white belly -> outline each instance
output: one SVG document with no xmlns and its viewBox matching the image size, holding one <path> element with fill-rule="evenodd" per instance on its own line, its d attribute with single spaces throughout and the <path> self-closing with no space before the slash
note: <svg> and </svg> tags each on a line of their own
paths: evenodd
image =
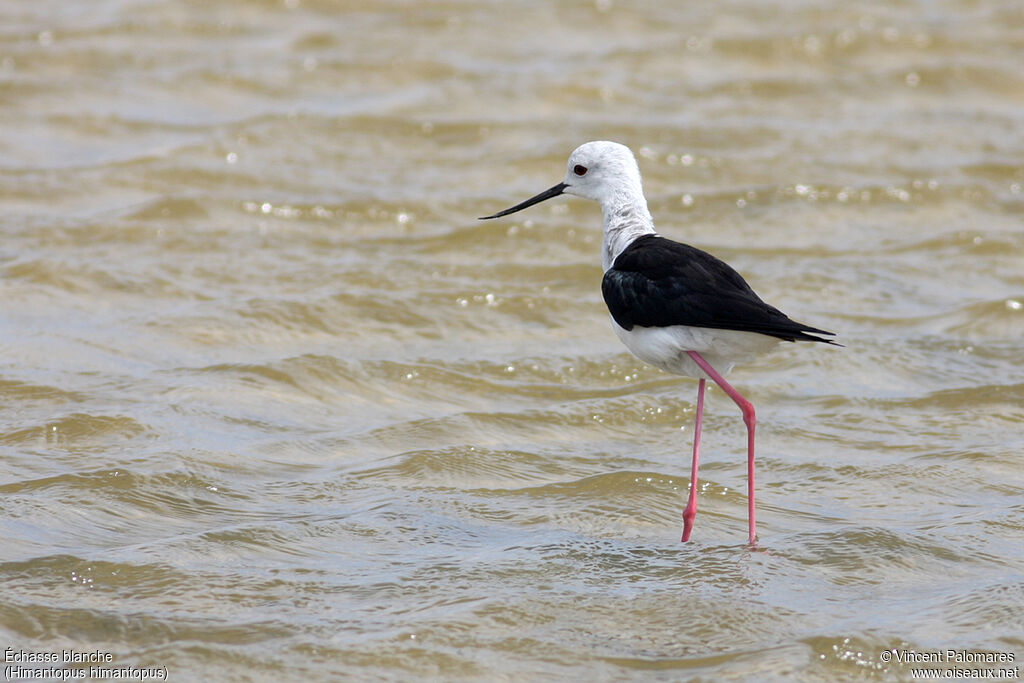
<svg viewBox="0 0 1024 683">
<path fill-rule="evenodd" d="M 700 353 L 716 371 L 723 375 L 728 374 L 736 363 L 745 362 L 773 348 L 780 340 L 774 337 L 750 332 L 684 326 L 654 327 L 635 326 L 632 330 L 627 331 L 612 320 L 613 327 L 618 337 L 635 356 L 648 363 L 671 373 L 697 378 L 707 377 L 685 352 L 692 351 Z"/>
</svg>

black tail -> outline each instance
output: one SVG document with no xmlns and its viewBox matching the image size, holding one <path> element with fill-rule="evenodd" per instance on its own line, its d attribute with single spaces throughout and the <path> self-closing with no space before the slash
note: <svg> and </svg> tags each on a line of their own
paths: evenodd
<svg viewBox="0 0 1024 683">
<path fill-rule="evenodd" d="M 822 335 L 835 336 L 835 333 L 812 327 L 792 321 L 796 329 L 789 335 L 769 333 L 787 341 L 799 341 L 820 342 L 840 347 L 845 346 L 833 340 L 821 337 L 816 335 Z"/>
</svg>

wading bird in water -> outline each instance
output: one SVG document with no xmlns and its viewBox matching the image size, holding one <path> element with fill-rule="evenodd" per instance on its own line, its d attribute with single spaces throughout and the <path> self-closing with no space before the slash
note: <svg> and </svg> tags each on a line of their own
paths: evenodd
<svg viewBox="0 0 1024 683">
<path fill-rule="evenodd" d="M 696 513 L 698 469 L 703 408 L 706 380 L 710 377 L 740 407 L 747 430 L 749 542 L 756 541 L 754 475 L 755 412 L 752 404 L 723 378 L 736 365 L 772 348 L 779 340 L 836 343 L 819 335 L 835 336 L 830 332 L 796 322 L 763 301 L 731 266 L 701 250 L 657 235 L 643 192 L 640 172 L 634 156 L 626 146 L 606 140 L 584 143 L 570 155 L 564 181 L 515 206 L 482 219 L 503 217 L 564 193 L 600 202 L 604 219 L 602 292 L 617 335 L 630 351 L 642 360 L 668 372 L 699 379 L 689 499 L 683 513 L 683 542 L 689 539 Z"/>
</svg>

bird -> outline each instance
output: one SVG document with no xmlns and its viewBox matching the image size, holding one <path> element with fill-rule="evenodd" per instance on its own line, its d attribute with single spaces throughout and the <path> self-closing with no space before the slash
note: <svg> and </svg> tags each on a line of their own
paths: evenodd
<svg viewBox="0 0 1024 683">
<path fill-rule="evenodd" d="M 747 433 L 747 476 L 748 530 L 750 546 L 756 544 L 754 465 L 756 416 L 753 404 L 724 379 L 734 367 L 772 349 L 780 341 L 820 342 L 837 346 L 834 333 L 795 321 L 762 300 L 735 269 L 706 251 L 658 235 L 643 191 L 641 174 L 635 156 L 626 145 L 609 141 L 591 141 L 578 146 L 570 155 L 563 181 L 523 202 L 479 220 L 489 220 L 504 217 L 563 194 L 598 201 L 603 215 L 602 267 L 604 272 L 601 289 L 616 335 L 629 350 L 641 360 L 666 372 L 698 379 L 689 496 L 683 512 L 682 543 L 690 539 L 697 508 L 697 483 L 706 380 L 712 380 L 739 406 Z"/>
</svg>

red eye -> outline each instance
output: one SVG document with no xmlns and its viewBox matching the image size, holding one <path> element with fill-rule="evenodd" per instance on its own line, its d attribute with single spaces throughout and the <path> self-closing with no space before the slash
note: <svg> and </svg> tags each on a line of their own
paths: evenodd
<svg viewBox="0 0 1024 683">
<path fill-rule="evenodd" d="M 586 174 L 588 169 L 581 165 L 577 165 L 573 168 L 575 175 L 582 176 Z"/>
</svg>

